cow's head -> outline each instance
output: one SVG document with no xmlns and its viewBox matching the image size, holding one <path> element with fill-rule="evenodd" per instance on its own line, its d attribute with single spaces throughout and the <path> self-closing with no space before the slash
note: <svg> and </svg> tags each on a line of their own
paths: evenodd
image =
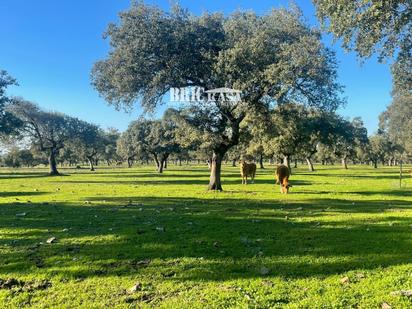
<svg viewBox="0 0 412 309">
<path fill-rule="evenodd" d="M 287 178 L 284 178 L 282 183 L 281 186 L 281 193 L 287 194 L 289 192 L 289 188 L 293 186 L 289 183 Z"/>
</svg>

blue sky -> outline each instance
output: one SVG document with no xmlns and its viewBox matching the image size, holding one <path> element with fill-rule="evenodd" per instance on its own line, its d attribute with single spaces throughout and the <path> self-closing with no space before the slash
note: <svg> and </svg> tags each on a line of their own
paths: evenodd
<svg viewBox="0 0 412 309">
<path fill-rule="evenodd" d="M 124 131 L 130 121 L 134 120 L 139 114 L 138 107 L 130 114 L 119 112 L 104 102 L 90 84 L 90 71 L 94 62 L 105 57 L 108 50 L 108 43 L 101 38 L 109 22 L 116 22 L 119 11 L 127 9 L 130 4 L 130 0 L 41 0 L 37 1 L 19 0 L 0 0 L 0 69 L 5 69 L 18 80 L 20 86 L 11 88 L 8 94 L 20 96 L 37 103 L 45 109 L 60 111 L 100 125 L 104 128 L 112 126 Z M 377 129 L 378 116 L 390 102 L 391 78 L 388 64 L 380 64 L 374 59 L 369 59 L 361 65 L 354 54 L 344 52 L 338 43 L 333 44 L 330 36 L 324 35 L 324 43 L 336 51 L 339 64 L 339 81 L 344 86 L 348 104 L 339 112 L 347 117 L 361 116 L 371 134 Z M 288 6 L 290 0 L 224 0 L 202 0 L 198 1 L 180 0 L 180 4 L 196 14 L 200 14 L 204 11 L 218 11 L 229 13 L 237 9 L 252 9 L 259 13 L 264 13 L 273 7 Z M 296 1 L 310 24 L 316 25 L 315 10 L 310 0 Z M 166 9 L 170 7 L 170 0 L 145 1 L 156 4 Z"/>
</svg>

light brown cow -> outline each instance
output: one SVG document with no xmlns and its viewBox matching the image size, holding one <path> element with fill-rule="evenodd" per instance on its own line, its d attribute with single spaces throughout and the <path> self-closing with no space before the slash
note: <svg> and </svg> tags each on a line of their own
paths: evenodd
<svg viewBox="0 0 412 309">
<path fill-rule="evenodd" d="M 250 176 L 253 184 L 256 172 L 256 164 L 254 163 L 247 163 L 246 161 L 242 160 L 239 163 L 240 167 L 240 171 L 242 179 L 242 184 L 247 184 L 247 177 Z"/>
<path fill-rule="evenodd" d="M 283 195 L 283 193 L 287 194 L 289 192 L 289 188 L 293 186 L 289 184 L 289 180 L 290 172 L 288 167 L 284 165 L 279 165 L 276 170 L 276 184 L 280 184 L 280 190 Z"/>
</svg>

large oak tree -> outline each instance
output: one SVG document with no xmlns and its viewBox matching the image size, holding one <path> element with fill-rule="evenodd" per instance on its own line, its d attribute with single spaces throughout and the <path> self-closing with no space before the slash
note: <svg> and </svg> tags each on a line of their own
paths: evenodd
<svg viewBox="0 0 412 309">
<path fill-rule="evenodd" d="M 10 106 L 8 110 L 23 123 L 21 130 L 22 134 L 28 137 L 35 146 L 43 153 L 47 154 L 50 171 L 50 175 L 59 175 L 57 168 L 57 163 L 56 159 L 60 151 L 65 145 L 67 141 L 78 137 L 81 131 L 78 129 L 86 126 L 85 122 L 73 117 L 63 114 L 55 112 L 48 112 L 41 109 L 36 104 L 22 99 L 16 98 Z"/>
<path fill-rule="evenodd" d="M 92 72 L 92 84 L 107 101 L 118 108 L 129 108 L 138 102 L 147 110 L 153 110 L 161 103 L 164 95 L 173 87 L 199 86 L 208 89 L 230 87 L 242 91 L 241 103 L 234 104 L 218 101 L 188 106 L 184 114 L 188 124 L 213 150 L 209 189 L 222 190 L 220 175 L 222 159 L 228 150 L 239 143 L 241 123 L 248 113 L 258 111 L 259 107 L 269 104 L 281 104 L 292 100 L 326 109 L 336 109 L 341 103 L 339 93 L 341 88 L 336 82 L 336 64 L 334 54 L 322 45 L 319 32 L 305 24 L 298 10 L 273 10 L 263 16 L 250 12 L 237 12 L 226 17 L 217 13 L 206 13 L 200 16 L 196 16 L 177 6 L 166 12 L 157 7 L 137 2 L 127 11 L 120 13 L 120 23 L 110 25 L 105 36 L 110 39 L 111 48 L 107 58 L 96 63 Z"/>
</svg>

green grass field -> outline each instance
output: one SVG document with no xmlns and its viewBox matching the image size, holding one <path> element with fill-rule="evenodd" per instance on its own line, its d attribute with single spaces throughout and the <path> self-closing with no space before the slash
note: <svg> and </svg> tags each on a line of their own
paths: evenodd
<svg viewBox="0 0 412 309">
<path fill-rule="evenodd" d="M 398 168 L 351 167 L 348 171 L 329 166 L 310 174 L 304 167 L 297 169 L 291 179 L 293 186 L 289 195 L 281 195 L 274 183 L 274 166 L 259 171 L 256 184 L 240 185 L 239 169 L 225 166 L 223 170 L 224 192 L 207 192 L 208 171 L 206 167 L 170 166 L 162 176 L 155 173 L 152 167 L 115 169 L 101 168 L 96 171 L 61 169 L 65 176 L 45 177 L 45 170 L 0 170 L 0 307 L 109 308 L 147 307 L 186 308 L 380 308 L 384 302 L 395 308 L 412 308 L 412 299 L 392 292 L 412 289 L 412 181 L 409 176 L 399 190 Z M 47 240 L 55 236 L 56 241 L 48 245 Z"/>
</svg>

